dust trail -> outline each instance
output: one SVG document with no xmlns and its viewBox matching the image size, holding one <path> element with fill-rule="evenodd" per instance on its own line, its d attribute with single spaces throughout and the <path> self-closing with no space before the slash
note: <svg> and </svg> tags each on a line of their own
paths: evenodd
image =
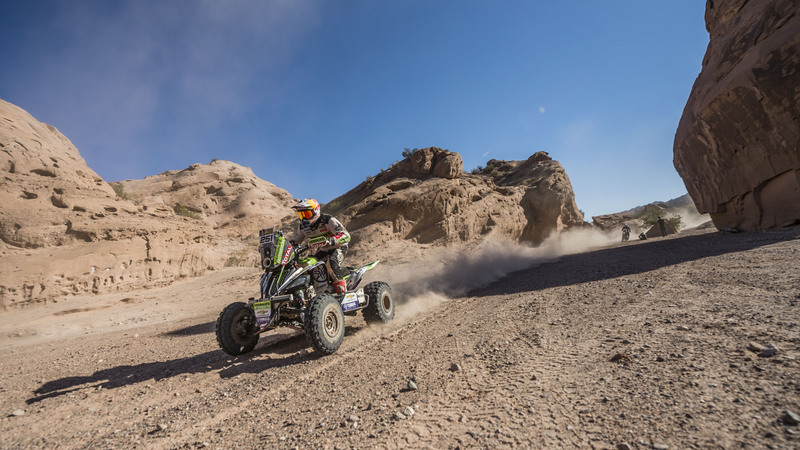
<svg viewBox="0 0 800 450">
<path fill-rule="evenodd" d="M 508 240 L 489 238 L 480 244 L 472 246 L 468 245 L 435 249 L 433 253 L 414 262 L 388 267 L 381 271 L 380 278 L 391 285 L 398 303 L 397 320 L 407 321 L 422 313 L 429 312 L 447 299 L 465 294 L 471 290 L 492 283 L 512 272 L 529 268 L 541 263 L 554 260 L 563 255 L 578 253 L 617 242 L 619 237 L 617 232 L 605 232 L 594 229 L 584 229 L 551 234 L 539 247 L 529 247 Z"/>
<path fill-rule="evenodd" d="M 686 229 L 694 228 L 700 225 L 702 225 L 710 221 L 711 219 L 709 214 L 699 214 L 695 208 L 685 208 L 676 212 L 681 216 L 684 226 L 683 228 Z"/>
</svg>

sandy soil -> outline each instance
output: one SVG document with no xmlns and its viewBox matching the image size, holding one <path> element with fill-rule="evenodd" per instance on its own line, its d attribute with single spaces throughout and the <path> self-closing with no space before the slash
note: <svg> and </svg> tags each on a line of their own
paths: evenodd
<svg viewBox="0 0 800 450">
<path fill-rule="evenodd" d="M 800 226 L 770 232 L 731 234 L 697 231 L 667 238 L 621 243 L 541 263 L 459 296 L 442 273 L 439 289 L 451 295 L 427 293 L 404 297 L 395 322 L 382 327 L 367 327 L 361 317 L 349 318 L 344 345 L 334 356 L 317 357 L 298 332 L 269 333 L 252 354 L 232 359 L 218 349 L 213 330 L 217 313 L 229 302 L 248 298 L 257 288 L 256 272 L 236 268 L 154 290 L 72 299 L 38 308 L 0 314 L 0 400 L 0 448 L 482 448 L 800 448 L 800 429 L 784 411 L 800 412 Z M 467 277 L 506 272 L 500 259 L 487 259 L 482 263 L 473 259 Z M 437 273 L 426 273 L 427 286 L 436 288 Z M 769 343 L 778 350 L 762 352 Z"/>
</svg>

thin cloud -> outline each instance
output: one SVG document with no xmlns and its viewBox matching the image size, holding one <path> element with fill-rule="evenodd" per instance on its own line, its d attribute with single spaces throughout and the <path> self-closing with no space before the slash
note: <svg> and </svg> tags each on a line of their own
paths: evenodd
<svg viewBox="0 0 800 450">
<path fill-rule="evenodd" d="M 131 152 L 131 164 L 142 157 L 130 141 L 160 142 L 181 135 L 190 135 L 201 143 L 203 135 L 255 109 L 278 77 L 291 63 L 292 55 L 308 30 L 318 23 L 319 16 L 310 2 L 278 1 L 233 1 L 170 2 L 152 1 L 125 2 L 69 3 L 54 11 L 53 16 L 30 32 L 56 34 L 59 42 L 28 55 L 33 75 L 20 85 L 20 90 L 32 93 L 36 103 L 47 103 L 49 119 L 73 139 L 88 162 L 100 162 L 98 169 L 112 165 L 109 150 L 118 155 Z"/>
</svg>

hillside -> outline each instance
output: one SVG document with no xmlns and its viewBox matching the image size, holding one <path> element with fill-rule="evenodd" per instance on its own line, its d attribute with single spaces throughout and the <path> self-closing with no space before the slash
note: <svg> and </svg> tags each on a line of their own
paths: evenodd
<svg viewBox="0 0 800 450">
<path fill-rule="evenodd" d="M 699 214 L 689 194 L 684 195 L 667 201 L 658 201 L 632 208 L 628 210 L 615 213 L 596 216 L 592 217 L 592 224 L 600 229 L 608 231 L 618 231 L 624 222 L 631 227 L 634 237 L 643 231 L 647 231 L 643 225 L 642 216 L 647 210 L 657 211 L 659 216 L 666 218 L 680 216 L 685 229 L 696 227 L 710 221 L 709 214 Z"/>
<path fill-rule="evenodd" d="M 54 127 L 40 122 L 22 109 L 3 101 L 0 105 L 0 172 L 0 202 L 0 306 L 3 310 L 66 300 L 83 293 L 127 292 L 167 285 L 183 278 L 202 276 L 227 266 L 255 266 L 257 262 L 253 236 L 259 229 L 271 226 L 294 228 L 297 221 L 290 206 L 295 202 L 290 193 L 256 176 L 251 169 L 230 161 L 216 160 L 135 180 L 107 183 L 88 166 L 72 143 Z M 350 257 L 389 259 L 395 262 L 414 260 L 435 249 L 465 243 L 478 244 L 488 237 L 538 244 L 552 234 L 583 225 L 567 174 L 559 163 L 540 151 L 525 161 L 489 161 L 487 174 L 464 174 L 459 153 L 429 147 L 417 151 L 326 205 L 324 211 L 338 215 L 353 235 Z"/>
</svg>

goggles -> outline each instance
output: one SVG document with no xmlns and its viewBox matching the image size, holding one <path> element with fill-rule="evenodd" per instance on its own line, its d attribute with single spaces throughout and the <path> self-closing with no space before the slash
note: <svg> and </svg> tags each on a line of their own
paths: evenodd
<svg viewBox="0 0 800 450">
<path fill-rule="evenodd" d="M 302 211 L 298 211 L 298 214 L 301 219 L 309 219 L 313 217 L 314 213 L 313 211 L 309 210 L 300 210 Z"/>
</svg>

